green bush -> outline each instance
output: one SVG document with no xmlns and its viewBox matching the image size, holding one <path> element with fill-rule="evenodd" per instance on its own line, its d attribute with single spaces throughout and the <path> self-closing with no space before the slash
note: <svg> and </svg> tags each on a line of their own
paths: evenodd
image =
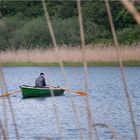
<svg viewBox="0 0 140 140">
<path fill-rule="evenodd" d="M 69 44 L 73 45 L 81 43 L 80 42 L 80 35 L 78 21 L 76 18 L 71 18 L 65 19 L 63 20 L 58 18 L 54 18 L 52 22 L 53 27 L 56 37 L 56 41 L 57 39 L 58 44 Z"/>
<path fill-rule="evenodd" d="M 125 28 L 122 30 L 117 32 L 118 40 L 120 43 L 127 44 L 137 43 L 140 42 L 140 27 L 138 26 L 133 26 L 135 27 Z"/>
<path fill-rule="evenodd" d="M 19 33 L 20 35 L 21 33 L 21 44 L 26 47 L 28 48 L 29 47 L 35 47 L 39 45 L 40 46 L 45 46 L 51 43 L 51 41 L 50 34 L 49 34 L 46 22 L 40 17 L 39 17 L 37 18 L 36 18 L 26 23 L 21 29 Z"/>
<path fill-rule="evenodd" d="M 0 24 L 0 50 L 4 50 L 4 48 L 5 48 L 9 45 L 8 38 L 8 32 L 5 26 L 3 21 L 1 21 Z"/>
<path fill-rule="evenodd" d="M 43 17 L 39 17 L 35 18 L 29 20 L 24 18 L 22 14 L 18 13 L 18 14 L 12 17 L 8 17 L 4 18 L 0 21 L 0 50 L 11 49 L 27 48 L 44 47 L 51 47 L 52 45 L 52 40 L 49 32 L 47 23 Z M 53 17 L 52 20 L 52 25 L 56 39 L 58 45 L 64 44 L 71 45 L 75 45 L 75 46 L 80 44 L 80 39 L 79 22 L 77 17 L 73 17 L 64 19 Z M 112 35 L 110 31 L 106 30 L 100 25 L 95 24 L 91 21 L 86 20 L 84 23 L 85 42 L 88 44 L 97 43 L 109 44 L 112 43 Z M 139 26 L 132 26 L 134 27 L 125 28 L 117 32 L 118 39 L 120 43 L 127 44 L 136 43 L 140 42 L 140 30 Z"/>
<path fill-rule="evenodd" d="M 18 20 L 20 19 L 16 16 L 12 17 L 3 18 L 0 23 L 0 39 L 1 49 L 5 49 L 10 48 L 12 49 L 13 47 L 16 48 L 18 47 L 20 39 L 19 40 L 18 30 L 20 30 L 23 25 L 24 25 L 25 21 L 23 20 Z"/>
<path fill-rule="evenodd" d="M 51 46 L 52 44 L 52 40 L 50 36 L 50 33 L 48 29 L 47 23 L 40 17 L 35 19 L 34 19 L 29 22 L 26 23 L 22 28 L 20 33 L 22 37 L 22 45 L 25 46 L 31 47 L 32 46 Z M 53 18 L 52 23 L 52 25 L 56 39 L 56 40 L 59 45 L 62 44 L 79 44 L 80 37 L 79 32 L 79 28 L 77 20 L 75 18 L 62 20 L 62 19 L 57 18 Z"/>
</svg>

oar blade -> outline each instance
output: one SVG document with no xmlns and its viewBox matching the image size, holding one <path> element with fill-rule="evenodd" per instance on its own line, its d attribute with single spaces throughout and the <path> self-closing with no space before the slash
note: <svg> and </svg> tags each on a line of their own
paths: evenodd
<svg viewBox="0 0 140 140">
<path fill-rule="evenodd" d="M 1 94 L 0 97 L 5 97 L 9 96 L 9 93 L 3 93 L 5 94 Z"/>
<path fill-rule="evenodd" d="M 12 91 L 14 92 L 5 93 L 1 94 L 0 97 L 6 97 L 12 94 L 18 93 L 22 91 Z"/>
<path fill-rule="evenodd" d="M 74 93 L 80 94 L 82 96 L 86 96 L 88 94 L 85 92 L 77 91 Z"/>
</svg>

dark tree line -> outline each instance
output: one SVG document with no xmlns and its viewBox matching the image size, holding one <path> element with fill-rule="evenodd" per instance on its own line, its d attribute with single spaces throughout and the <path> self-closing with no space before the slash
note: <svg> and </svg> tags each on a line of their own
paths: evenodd
<svg viewBox="0 0 140 140">
<path fill-rule="evenodd" d="M 37 0 L 31 1 L 27 0 L 23 1 L 11 1 L 1 0 L 0 3 L 0 49 L 15 48 L 21 48 L 44 47 L 48 47 L 52 44 L 50 35 L 44 17 L 44 13 L 41 1 Z M 77 14 L 77 5 L 76 1 L 71 1 L 56 0 L 52 1 L 47 1 L 47 5 L 48 9 L 52 22 L 58 44 L 78 45 L 80 42 L 80 37 L 78 21 Z M 96 1 L 92 0 L 86 1 L 83 0 L 81 3 L 84 22 L 84 26 L 85 32 L 86 43 L 108 43 L 112 42 L 112 36 L 110 30 L 108 18 L 104 1 Z M 140 30 L 133 18 L 122 5 L 119 1 L 110 1 L 110 5 L 115 26 L 120 43 L 130 43 L 139 42 L 140 38 L 139 36 Z M 140 5 L 139 1 L 134 3 L 138 10 L 140 9 Z"/>
</svg>

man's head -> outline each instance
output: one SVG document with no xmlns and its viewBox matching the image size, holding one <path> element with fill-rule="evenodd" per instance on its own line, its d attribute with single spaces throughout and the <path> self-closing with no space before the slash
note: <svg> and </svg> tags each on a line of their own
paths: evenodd
<svg viewBox="0 0 140 140">
<path fill-rule="evenodd" d="M 45 74 L 44 73 L 40 73 L 40 76 L 45 76 Z"/>
</svg>

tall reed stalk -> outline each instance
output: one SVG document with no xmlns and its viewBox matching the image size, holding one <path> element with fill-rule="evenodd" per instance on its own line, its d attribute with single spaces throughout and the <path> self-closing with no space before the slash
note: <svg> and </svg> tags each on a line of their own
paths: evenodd
<svg viewBox="0 0 140 140">
<path fill-rule="evenodd" d="M 29 62 L 38 63 L 49 63 L 58 62 L 58 59 L 56 54 L 54 50 L 52 49 L 39 49 L 27 50 L 23 49 L 25 50 L 13 50 L 1 51 L 0 54 L 0 61 L 3 63 L 10 63 L 14 62 L 23 63 Z M 113 61 L 118 61 L 117 58 L 115 50 L 113 47 L 106 47 L 108 48 L 102 47 L 97 47 L 93 48 L 89 45 L 90 46 L 86 46 L 85 52 L 85 56 L 87 61 L 100 61 L 104 62 Z M 82 62 L 82 52 L 80 48 L 76 47 L 61 47 L 59 52 L 59 56 L 60 56 L 62 61 L 69 62 Z M 132 61 L 130 60 L 139 61 L 140 59 L 140 49 L 139 47 L 132 46 L 130 47 L 124 47 L 120 50 L 120 54 L 122 58 L 123 61 Z"/>
</svg>

